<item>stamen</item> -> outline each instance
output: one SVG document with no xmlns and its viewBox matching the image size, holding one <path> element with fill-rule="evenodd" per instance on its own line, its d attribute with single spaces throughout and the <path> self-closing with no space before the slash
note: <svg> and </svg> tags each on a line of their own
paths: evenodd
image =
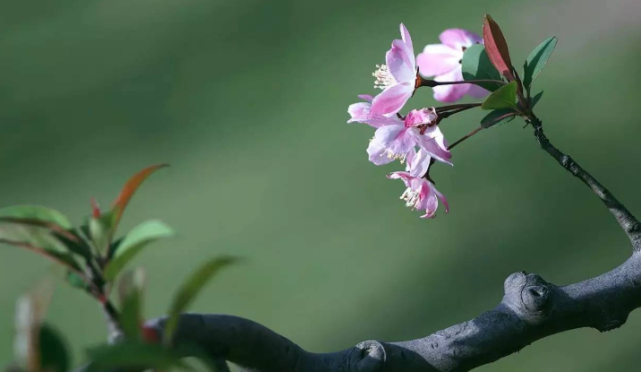
<svg viewBox="0 0 641 372">
<path fill-rule="evenodd" d="M 418 191 L 412 190 L 409 186 L 401 196 L 400 199 L 406 201 L 405 205 L 410 208 L 414 210 L 415 210 L 420 200 L 420 192 Z"/>
<path fill-rule="evenodd" d="M 375 78 L 374 88 L 383 90 L 397 84 L 396 80 L 391 74 L 388 69 L 387 65 L 384 64 L 380 65 L 376 65 L 377 70 L 372 74 Z"/>
<path fill-rule="evenodd" d="M 382 156 L 386 154 L 388 159 L 399 160 L 401 164 L 404 164 L 407 155 L 405 154 L 396 154 L 391 151 L 392 150 L 387 150 L 387 152 L 380 155 Z"/>
</svg>

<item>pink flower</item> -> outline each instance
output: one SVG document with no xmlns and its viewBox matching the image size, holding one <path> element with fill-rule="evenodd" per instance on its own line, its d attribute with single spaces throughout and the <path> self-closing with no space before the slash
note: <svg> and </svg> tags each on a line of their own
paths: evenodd
<svg viewBox="0 0 641 372">
<path fill-rule="evenodd" d="M 402 40 L 393 40 L 392 47 L 386 54 L 386 65 L 377 65 L 378 70 L 372 74 L 376 77 L 375 88 L 383 89 L 383 92 L 376 96 L 372 103 L 371 110 L 372 114 L 391 116 L 400 111 L 407 101 L 413 95 L 416 85 L 417 76 L 416 63 L 412 41 L 409 33 L 405 26 L 401 23 L 400 28 Z"/>
<path fill-rule="evenodd" d="M 426 76 L 436 76 L 434 80 L 438 82 L 451 81 L 464 81 L 461 65 L 464 51 L 469 47 L 475 44 L 483 43 L 483 39 L 479 35 L 463 29 L 448 29 L 441 33 L 439 37 L 443 44 L 430 44 L 425 47 L 424 51 L 417 56 L 417 62 L 421 75 Z M 474 84 L 456 84 L 454 85 L 443 85 L 434 87 L 434 97 L 437 101 L 446 102 L 453 102 L 461 99 L 464 95 L 468 94 L 476 98 L 483 98 L 488 92 L 488 91 Z"/>
<path fill-rule="evenodd" d="M 377 165 L 386 164 L 397 159 L 404 162 L 408 154 L 417 146 L 424 150 L 431 156 L 440 161 L 450 164 L 451 153 L 447 149 L 447 144 L 442 133 L 436 124 L 437 115 L 434 109 L 425 108 L 420 110 L 413 110 L 402 120 L 395 116 L 391 117 L 376 115 L 370 117 L 369 124 L 378 128 L 367 150 L 371 162 Z"/>
<path fill-rule="evenodd" d="M 446 213 L 449 212 L 449 205 L 445 196 L 436 189 L 433 183 L 423 177 L 429 168 L 431 160 L 430 156 L 424 151 L 419 149 L 418 154 L 412 150 L 407 156 L 408 161 L 406 171 L 393 172 L 387 177 L 391 179 L 401 179 L 405 184 L 407 188 L 400 198 L 406 202 L 406 206 L 415 210 L 425 210 L 425 214 L 420 218 L 434 218 L 440 200 L 444 204 Z"/>
</svg>

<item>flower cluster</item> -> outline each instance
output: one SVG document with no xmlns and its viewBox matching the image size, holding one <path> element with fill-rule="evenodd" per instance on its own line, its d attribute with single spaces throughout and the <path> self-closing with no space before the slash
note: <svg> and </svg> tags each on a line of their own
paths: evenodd
<svg viewBox="0 0 641 372">
<path fill-rule="evenodd" d="M 406 171 L 392 172 L 387 178 L 402 180 L 407 188 L 401 197 L 409 208 L 426 211 L 422 218 L 430 218 L 434 216 L 440 200 L 445 206 L 445 212 L 449 209 L 446 199 L 435 187 L 428 174 L 430 166 L 437 161 L 451 165 L 451 154 L 446 140 L 438 125 L 447 114 L 447 108 L 424 108 L 410 110 L 405 116 L 399 113 L 420 86 L 433 86 L 435 100 L 443 102 L 453 102 L 468 94 L 474 97 L 481 97 L 488 93 L 484 89 L 472 84 L 461 83 L 463 79 L 461 65 L 464 51 L 472 45 L 483 42 L 481 37 L 471 32 L 460 29 L 448 29 L 440 35 L 441 44 L 428 44 L 419 55 L 415 56 L 411 37 L 406 27 L 400 24 L 401 39 L 394 40 L 390 49 L 386 55 L 386 64 L 377 65 L 377 69 L 373 74 L 375 81 L 374 87 L 383 90 L 377 96 L 365 95 L 358 96 L 362 101 L 349 106 L 348 111 L 351 117 L 347 123 L 364 123 L 376 129 L 374 136 L 367 149 L 369 160 L 376 165 L 386 164 L 396 160 L 406 164 Z M 434 80 L 427 80 L 423 77 L 434 77 Z"/>
</svg>

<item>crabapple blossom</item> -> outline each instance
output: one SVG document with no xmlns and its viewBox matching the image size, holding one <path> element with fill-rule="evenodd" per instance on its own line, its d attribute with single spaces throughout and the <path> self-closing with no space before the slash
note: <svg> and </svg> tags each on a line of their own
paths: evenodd
<svg viewBox="0 0 641 372">
<path fill-rule="evenodd" d="M 430 44 L 425 47 L 423 52 L 418 55 L 416 59 L 420 74 L 424 76 L 435 76 L 434 80 L 438 82 L 453 81 L 464 81 L 462 73 L 462 61 L 465 50 L 475 44 L 483 43 L 483 39 L 478 35 L 470 31 L 462 29 L 447 29 L 441 33 L 439 37 L 443 44 Z M 443 102 L 453 102 L 461 99 L 464 95 L 468 94 L 475 98 L 483 98 L 488 92 L 488 91 L 474 84 L 454 84 L 450 85 L 441 85 L 433 87 L 435 100 Z"/>
</svg>

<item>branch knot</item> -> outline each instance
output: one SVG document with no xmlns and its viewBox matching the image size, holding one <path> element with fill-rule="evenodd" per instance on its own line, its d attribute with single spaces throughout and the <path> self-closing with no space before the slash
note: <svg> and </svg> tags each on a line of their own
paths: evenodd
<svg viewBox="0 0 641 372">
<path fill-rule="evenodd" d="M 504 285 L 505 293 L 503 301 L 509 308 L 526 319 L 531 320 L 546 315 L 549 306 L 550 284 L 536 274 L 529 274 L 525 272 L 518 272 L 510 275 L 506 280 Z"/>
</svg>

